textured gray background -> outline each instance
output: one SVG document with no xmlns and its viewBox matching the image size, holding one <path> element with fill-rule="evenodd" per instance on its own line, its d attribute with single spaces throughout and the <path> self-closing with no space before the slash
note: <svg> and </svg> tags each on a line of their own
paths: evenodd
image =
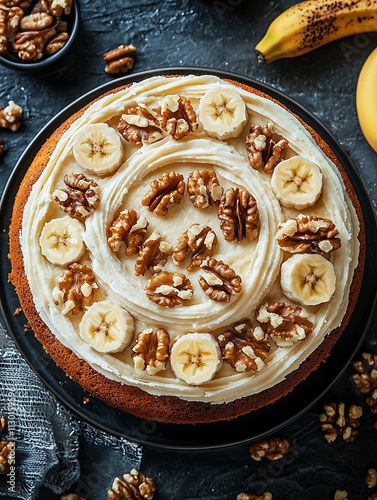
<svg viewBox="0 0 377 500">
<path fill-rule="evenodd" d="M 72 52 L 55 74 L 36 77 L 0 68 L 0 106 L 5 106 L 11 98 L 24 108 L 23 127 L 16 133 L 0 130 L 7 151 L 0 159 L 0 188 L 1 192 L 19 156 L 38 131 L 60 110 L 87 91 L 114 78 L 104 72 L 102 53 L 122 43 L 134 43 L 138 51 L 133 73 L 150 69 L 179 66 L 203 67 L 226 70 L 257 79 L 282 91 L 299 102 L 321 120 L 332 132 L 347 152 L 359 171 L 375 204 L 377 200 L 377 155 L 365 141 L 358 124 L 355 108 L 355 89 L 358 73 L 364 60 L 377 44 L 376 34 L 361 34 L 335 42 L 299 58 L 278 61 L 268 65 L 257 64 L 254 47 L 274 17 L 295 2 L 286 0 L 260 2 L 243 0 L 115 0 L 111 2 L 96 0 L 80 0 L 82 18 L 79 35 Z M 351 499 L 366 499 L 367 493 L 363 480 L 367 466 L 377 467 L 376 431 L 371 431 L 370 419 L 365 421 L 357 441 L 349 445 L 337 441 L 330 447 L 324 442 L 317 424 L 318 413 L 327 401 L 344 397 L 357 399 L 358 395 L 352 388 L 349 370 L 322 400 L 309 412 L 281 432 L 292 440 L 294 447 L 290 457 L 271 464 L 252 462 L 245 446 L 209 453 L 169 453 L 145 449 L 142 470 L 155 478 L 160 492 L 155 498 L 168 499 L 233 499 L 241 490 L 261 493 L 265 489 L 271 491 L 274 499 L 330 499 L 337 488 L 346 489 Z M 105 492 L 112 480 L 92 468 L 95 449 L 90 443 L 81 443 L 83 474 L 75 490 L 90 499 L 105 498 Z M 376 351 L 375 318 L 364 347 Z M 45 491 L 40 498 L 58 498 Z M 114 471 L 115 476 L 123 471 Z"/>
</svg>

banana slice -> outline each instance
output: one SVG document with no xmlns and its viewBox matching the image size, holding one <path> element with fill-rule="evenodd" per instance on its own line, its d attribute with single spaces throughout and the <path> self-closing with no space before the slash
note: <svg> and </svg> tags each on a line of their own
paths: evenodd
<svg viewBox="0 0 377 500">
<path fill-rule="evenodd" d="M 295 156 L 279 163 L 274 169 L 271 180 L 271 185 L 276 196 L 283 206 L 295 208 L 300 210 L 315 204 L 322 192 L 322 174 L 320 168 L 314 163 L 300 156 Z"/>
<path fill-rule="evenodd" d="M 335 291 L 336 285 L 336 277 L 332 263 L 320 255 L 316 254 L 296 254 L 283 263 L 281 269 L 281 286 L 286 296 L 294 301 L 304 305 L 316 305 L 327 302 L 330 300 Z"/>
<path fill-rule="evenodd" d="M 176 376 L 188 384 L 193 385 L 199 385 L 209 381 L 215 376 L 216 372 L 220 369 L 222 362 L 221 352 L 218 343 L 214 337 L 208 333 L 187 333 L 178 339 L 174 344 L 171 351 L 170 360 L 171 366 Z"/>
<path fill-rule="evenodd" d="M 85 251 L 85 246 L 82 235 L 85 228 L 83 224 L 77 220 L 67 216 L 62 218 L 53 219 L 45 224 L 40 235 L 39 242 L 42 254 L 53 264 L 64 265 L 72 263 L 79 260 L 83 255 Z"/>
<path fill-rule="evenodd" d="M 207 91 L 201 99 L 199 105 L 198 111 L 199 119 L 204 129 L 209 135 L 222 140 L 238 136 L 244 128 L 247 121 L 247 117 L 246 106 L 244 101 L 239 93 L 233 89 L 221 86 Z"/>
<path fill-rule="evenodd" d="M 83 127 L 76 134 L 73 145 L 73 152 L 75 159 L 80 166 L 88 172 L 102 177 L 113 173 L 120 165 L 123 155 L 123 148 L 121 139 L 119 133 L 105 123 L 88 124 Z"/>
<path fill-rule="evenodd" d="M 108 300 L 93 303 L 83 316 L 79 326 L 79 331 L 81 338 L 97 351 L 104 353 L 115 353 L 124 350 L 131 342 L 133 338 L 134 326 L 134 320 L 130 313 L 121 307 L 112 303 Z"/>
</svg>

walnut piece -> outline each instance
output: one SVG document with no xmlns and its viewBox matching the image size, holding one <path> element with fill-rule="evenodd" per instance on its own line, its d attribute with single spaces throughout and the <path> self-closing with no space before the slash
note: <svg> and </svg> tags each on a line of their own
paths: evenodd
<svg viewBox="0 0 377 500">
<path fill-rule="evenodd" d="M 249 447 L 249 451 L 251 456 L 255 461 L 259 461 L 263 458 L 273 461 L 280 459 L 289 452 L 290 446 L 289 442 L 286 438 L 282 438 L 278 436 L 273 436 L 268 438 L 267 438 L 251 444 Z"/>
<path fill-rule="evenodd" d="M 192 224 L 188 230 L 184 232 L 182 236 L 179 239 L 176 246 L 172 249 L 172 257 L 175 264 L 179 266 L 185 259 L 191 251 L 191 260 L 186 269 L 191 272 L 198 268 L 204 260 L 213 255 L 216 246 L 218 242 L 216 235 L 210 227 L 200 224 Z"/>
<path fill-rule="evenodd" d="M 256 494 L 242 492 L 237 495 L 236 500 L 272 500 L 272 494 L 269 492 L 264 492 L 264 493 L 260 495 Z"/>
<path fill-rule="evenodd" d="M 46 55 L 50 55 L 54 54 L 63 48 L 69 38 L 69 34 L 67 32 L 63 32 L 61 33 L 57 33 L 57 35 L 53 36 L 46 44 L 44 48 L 44 54 Z"/>
<path fill-rule="evenodd" d="M 53 25 L 54 19 L 52 15 L 45 11 L 37 11 L 23 17 L 20 22 L 20 27 L 22 31 L 37 31 L 42 30 Z"/>
<path fill-rule="evenodd" d="M 358 372 L 353 375 L 353 379 L 357 388 L 359 389 L 361 393 L 367 395 L 366 402 L 371 409 L 372 414 L 377 414 L 377 354 L 372 354 L 363 352 L 361 358 L 356 360 L 353 364 L 354 369 Z M 373 425 L 377 430 L 377 420 Z"/>
<path fill-rule="evenodd" d="M 305 340 L 308 335 L 313 331 L 314 325 L 306 316 L 302 314 L 302 308 L 298 306 L 293 307 L 282 302 L 274 302 L 270 303 L 266 303 L 260 307 L 256 312 L 256 320 L 260 323 L 262 328 L 272 339 L 279 347 L 283 347 L 290 346 L 299 341 Z"/>
<path fill-rule="evenodd" d="M 138 106 L 125 109 L 118 124 L 118 130 L 119 132 L 127 142 L 138 144 L 155 142 L 163 138 L 163 134 L 156 117 L 143 106 Z"/>
<path fill-rule="evenodd" d="M 2 128 L 12 130 L 10 131 L 15 132 L 19 129 L 21 125 L 22 107 L 16 104 L 12 99 L 5 108 L 0 108 L 0 127 Z"/>
<path fill-rule="evenodd" d="M 118 252 L 121 246 L 121 243 L 124 242 L 126 248 L 124 253 L 128 256 L 132 256 L 138 252 L 142 244 L 149 224 L 145 217 L 143 215 L 138 218 L 136 210 L 130 210 L 126 209 L 119 213 L 119 214 L 110 225 L 109 230 L 110 235 L 107 240 L 110 248 L 114 252 Z"/>
<path fill-rule="evenodd" d="M 253 327 L 249 320 L 235 323 L 231 329 L 219 335 L 218 340 L 224 360 L 232 366 L 237 372 L 254 371 L 260 371 L 263 367 L 271 346 L 267 341 L 267 337 L 260 327 Z"/>
<path fill-rule="evenodd" d="M 348 492 L 345 490 L 343 490 L 337 489 L 334 494 L 333 499 L 334 500 L 344 500 L 348 499 Z"/>
<path fill-rule="evenodd" d="M 184 196 L 185 184 L 183 175 L 175 172 L 166 172 L 160 177 L 151 181 L 150 183 L 151 189 L 146 193 L 142 199 L 142 206 L 148 206 L 149 211 L 153 212 L 156 216 L 163 216 L 167 214 L 169 204 L 179 204 L 183 196 Z"/>
<path fill-rule="evenodd" d="M 180 140 L 191 132 L 195 132 L 198 128 L 198 124 L 196 114 L 191 104 L 190 100 L 178 95 L 170 95 L 163 98 L 161 105 L 161 128 L 167 132 L 176 140 Z"/>
<path fill-rule="evenodd" d="M 341 436 L 345 442 L 353 442 L 358 434 L 358 428 L 360 424 L 359 420 L 362 415 L 362 407 L 352 404 L 348 407 L 342 402 L 338 404 L 334 403 L 325 404 L 324 408 L 325 412 L 319 415 L 319 419 L 324 436 L 328 443 L 334 442 L 338 436 Z"/>
<path fill-rule="evenodd" d="M 367 471 L 364 481 L 368 488 L 374 488 L 376 485 L 377 487 L 377 470 L 373 468 L 369 468 Z"/>
<path fill-rule="evenodd" d="M 212 257 L 202 262 L 200 266 L 205 272 L 205 275 L 199 276 L 198 280 L 201 287 L 205 294 L 212 300 L 219 302 L 229 302 L 231 295 L 235 295 L 241 292 L 242 288 L 242 281 L 241 277 L 237 275 L 233 269 L 222 261 L 219 261 Z"/>
<path fill-rule="evenodd" d="M 144 275 L 149 271 L 153 273 L 160 272 L 165 265 L 171 250 L 171 245 L 162 240 L 162 236 L 156 232 L 153 232 L 151 236 L 144 241 L 144 243 L 140 249 L 135 264 L 135 273 L 137 276 Z"/>
<path fill-rule="evenodd" d="M 161 306 L 171 308 L 177 305 L 182 305 L 191 300 L 193 293 L 192 285 L 189 279 L 184 274 L 161 271 L 150 279 L 145 291 L 148 299 Z"/>
<path fill-rule="evenodd" d="M 62 310 L 63 316 L 69 313 L 76 315 L 86 310 L 94 302 L 94 296 L 98 289 L 98 286 L 95 280 L 95 275 L 89 267 L 83 264 L 73 263 L 68 266 L 68 268 L 58 280 L 53 292 L 53 297 L 55 304 L 59 306 Z"/>
<path fill-rule="evenodd" d="M 103 54 L 103 58 L 106 63 L 105 70 L 106 73 L 111 74 L 127 73 L 133 66 L 134 62 L 134 58 L 136 54 L 136 47 L 132 45 L 121 45 L 116 48 L 109 51 Z"/>
<path fill-rule="evenodd" d="M 236 239 L 241 242 L 245 237 L 247 241 L 253 241 L 259 234 L 258 226 L 259 216 L 256 200 L 249 191 L 231 187 L 226 190 L 221 199 L 218 211 L 218 217 L 220 220 L 220 227 L 227 241 L 232 241 Z"/>
<path fill-rule="evenodd" d="M 100 202 L 98 185 L 94 180 L 87 178 L 84 174 L 71 173 L 65 174 L 63 179 L 66 186 L 64 189 L 57 189 L 52 194 L 53 198 L 68 215 L 73 218 L 82 221 L 94 210 L 96 209 Z"/>
<path fill-rule="evenodd" d="M 9 473 L 10 469 L 10 465 L 14 463 L 14 459 L 16 443 L 12 441 L 8 441 L 2 440 L 4 441 L 0 441 L 0 475 L 5 475 Z"/>
<path fill-rule="evenodd" d="M 187 183 L 187 189 L 190 200 L 196 208 L 203 209 L 214 205 L 218 207 L 223 191 L 220 185 L 215 171 L 203 170 L 197 170 L 190 173 Z"/>
<path fill-rule="evenodd" d="M 311 215 L 300 214 L 297 218 L 290 218 L 281 225 L 278 229 L 276 237 L 279 245 L 283 250 L 292 253 L 296 253 L 303 252 L 310 253 L 327 254 L 341 247 L 341 240 L 336 237 L 339 233 L 332 221 L 328 219 Z"/>
<path fill-rule="evenodd" d="M 157 328 L 156 331 L 149 329 L 143 331 L 138 334 L 136 345 L 132 349 L 132 356 L 135 368 L 137 369 L 146 370 L 151 376 L 162 370 L 165 370 L 169 354 L 170 337 L 167 331 L 162 328 Z"/>
<path fill-rule="evenodd" d="M 49 5 L 49 12 L 56 17 L 60 17 L 64 14 L 65 15 L 69 15 L 71 11 L 73 2 L 73 0 L 47 0 Z"/>
<path fill-rule="evenodd" d="M 8 11 L 5 9 L 0 8 L 0 55 L 5 55 L 8 51 L 8 39 L 7 35 L 8 15 Z"/>
<path fill-rule="evenodd" d="M 251 166 L 256 170 L 262 166 L 267 174 L 272 174 L 278 163 L 286 158 L 288 147 L 288 143 L 284 138 L 274 143 L 273 136 L 273 131 L 272 124 L 268 124 L 263 126 L 259 125 L 255 125 L 251 126 L 249 133 L 246 138 L 246 147 L 248 155 L 248 159 Z"/>
<path fill-rule="evenodd" d="M 108 490 L 108 500 L 152 500 L 156 489 L 153 479 L 134 469 L 129 472 L 131 473 L 124 474 L 122 478 L 115 478 L 111 489 Z"/>
</svg>

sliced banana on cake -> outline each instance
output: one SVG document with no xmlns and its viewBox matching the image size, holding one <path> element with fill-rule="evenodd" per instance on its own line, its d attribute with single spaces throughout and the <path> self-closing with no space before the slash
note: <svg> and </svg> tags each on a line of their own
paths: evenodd
<svg viewBox="0 0 377 500">
<path fill-rule="evenodd" d="M 111 174 L 120 166 L 123 155 L 123 150 L 122 141 L 119 133 L 105 123 L 96 123 L 83 126 L 75 135 L 73 146 L 73 153 L 76 161 L 83 169 L 90 173 L 95 174 L 101 177 Z"/>
<path fill-rule="evenodd" d="M 320 169 L 317 164 L 300 156 L 295 156 L 279 163 L 274 169 L 271 180 L 271 185 L 276 196 L 283 206 L 293 208 L 300 210 L 315 204 L 322 192 L 322 174 Z"/>
<path fill-rule="evenodd" d="M 81 338 L 97 351 L 104 353 L 115 353 L 124 350 L 131 342 L 133 338 L 134 328 L 134 320 L 130 313 L 121 307 L 112 303 L 108 300 L 93 303 L 83 316 L 79 326 L 79 331 Z"/>
<path fill-rule="evenodd" d="M 208 333 L 187 333 L 178 339 L 174 344 L 171 351 L 170 360 L 171 366 L 176 376 L 188 384 L 193 385 L 199 385 L 211 380 L 220 368 L 222 363 L 221 351 L 218 343 L 214 337 Z"/>
<path fill-rule="evenodd" d="M 69 215 L 65 217 L 53 219 L 45 224 L 42 230 L 39 240 L 41 251 L 48 261 L 57 265 L 66 265 L 78 261 L 83 255 L 86 248 L 83 239 L 83 233 L 85 229 L 84 225 L 76 219 L 72 219 Z"/>
<path fill-rule="evenodd" d="M 332 263 L 320 255 L 316 254 L 297 254 L 284 261 L 281 268 L 281 286 L 286 296 L 295 302 L 305 305 L 318 305 L 329 301 L 334 293 L 336 286 L 336 277 Z"/>
<path fill-rule="evenodd" d="M 239 93 L 233 89 L 222 86 L 218 86 L 208 91 L 207 91 L 201 99 L 199 104 L 198 113 L 199 119 L 204 129 L 209 135 L 217 138 L 223 140 L 238 136 L 245 127 L 247 120 L 247 115 L 246 106 L 244 101 Z"/>
</svg>

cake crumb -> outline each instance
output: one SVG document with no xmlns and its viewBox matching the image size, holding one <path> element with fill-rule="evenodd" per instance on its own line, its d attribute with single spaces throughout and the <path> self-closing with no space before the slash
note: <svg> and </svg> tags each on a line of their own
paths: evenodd
<svg viewBox="0 0 377 500">
<path fill-rule="evenodd" d="M 14 310 L 13 315 L 15 316 L 19 315 L 22 311 L 22 308 L 20 307 L 16 307 Z"/>
<path fill-rule="evenodd" d="M 88 397 L 84 397 L 83 400 L 83 404 L 85 405 L 89 403 L 90 402 L 90 398 Z"/>
</svg>

